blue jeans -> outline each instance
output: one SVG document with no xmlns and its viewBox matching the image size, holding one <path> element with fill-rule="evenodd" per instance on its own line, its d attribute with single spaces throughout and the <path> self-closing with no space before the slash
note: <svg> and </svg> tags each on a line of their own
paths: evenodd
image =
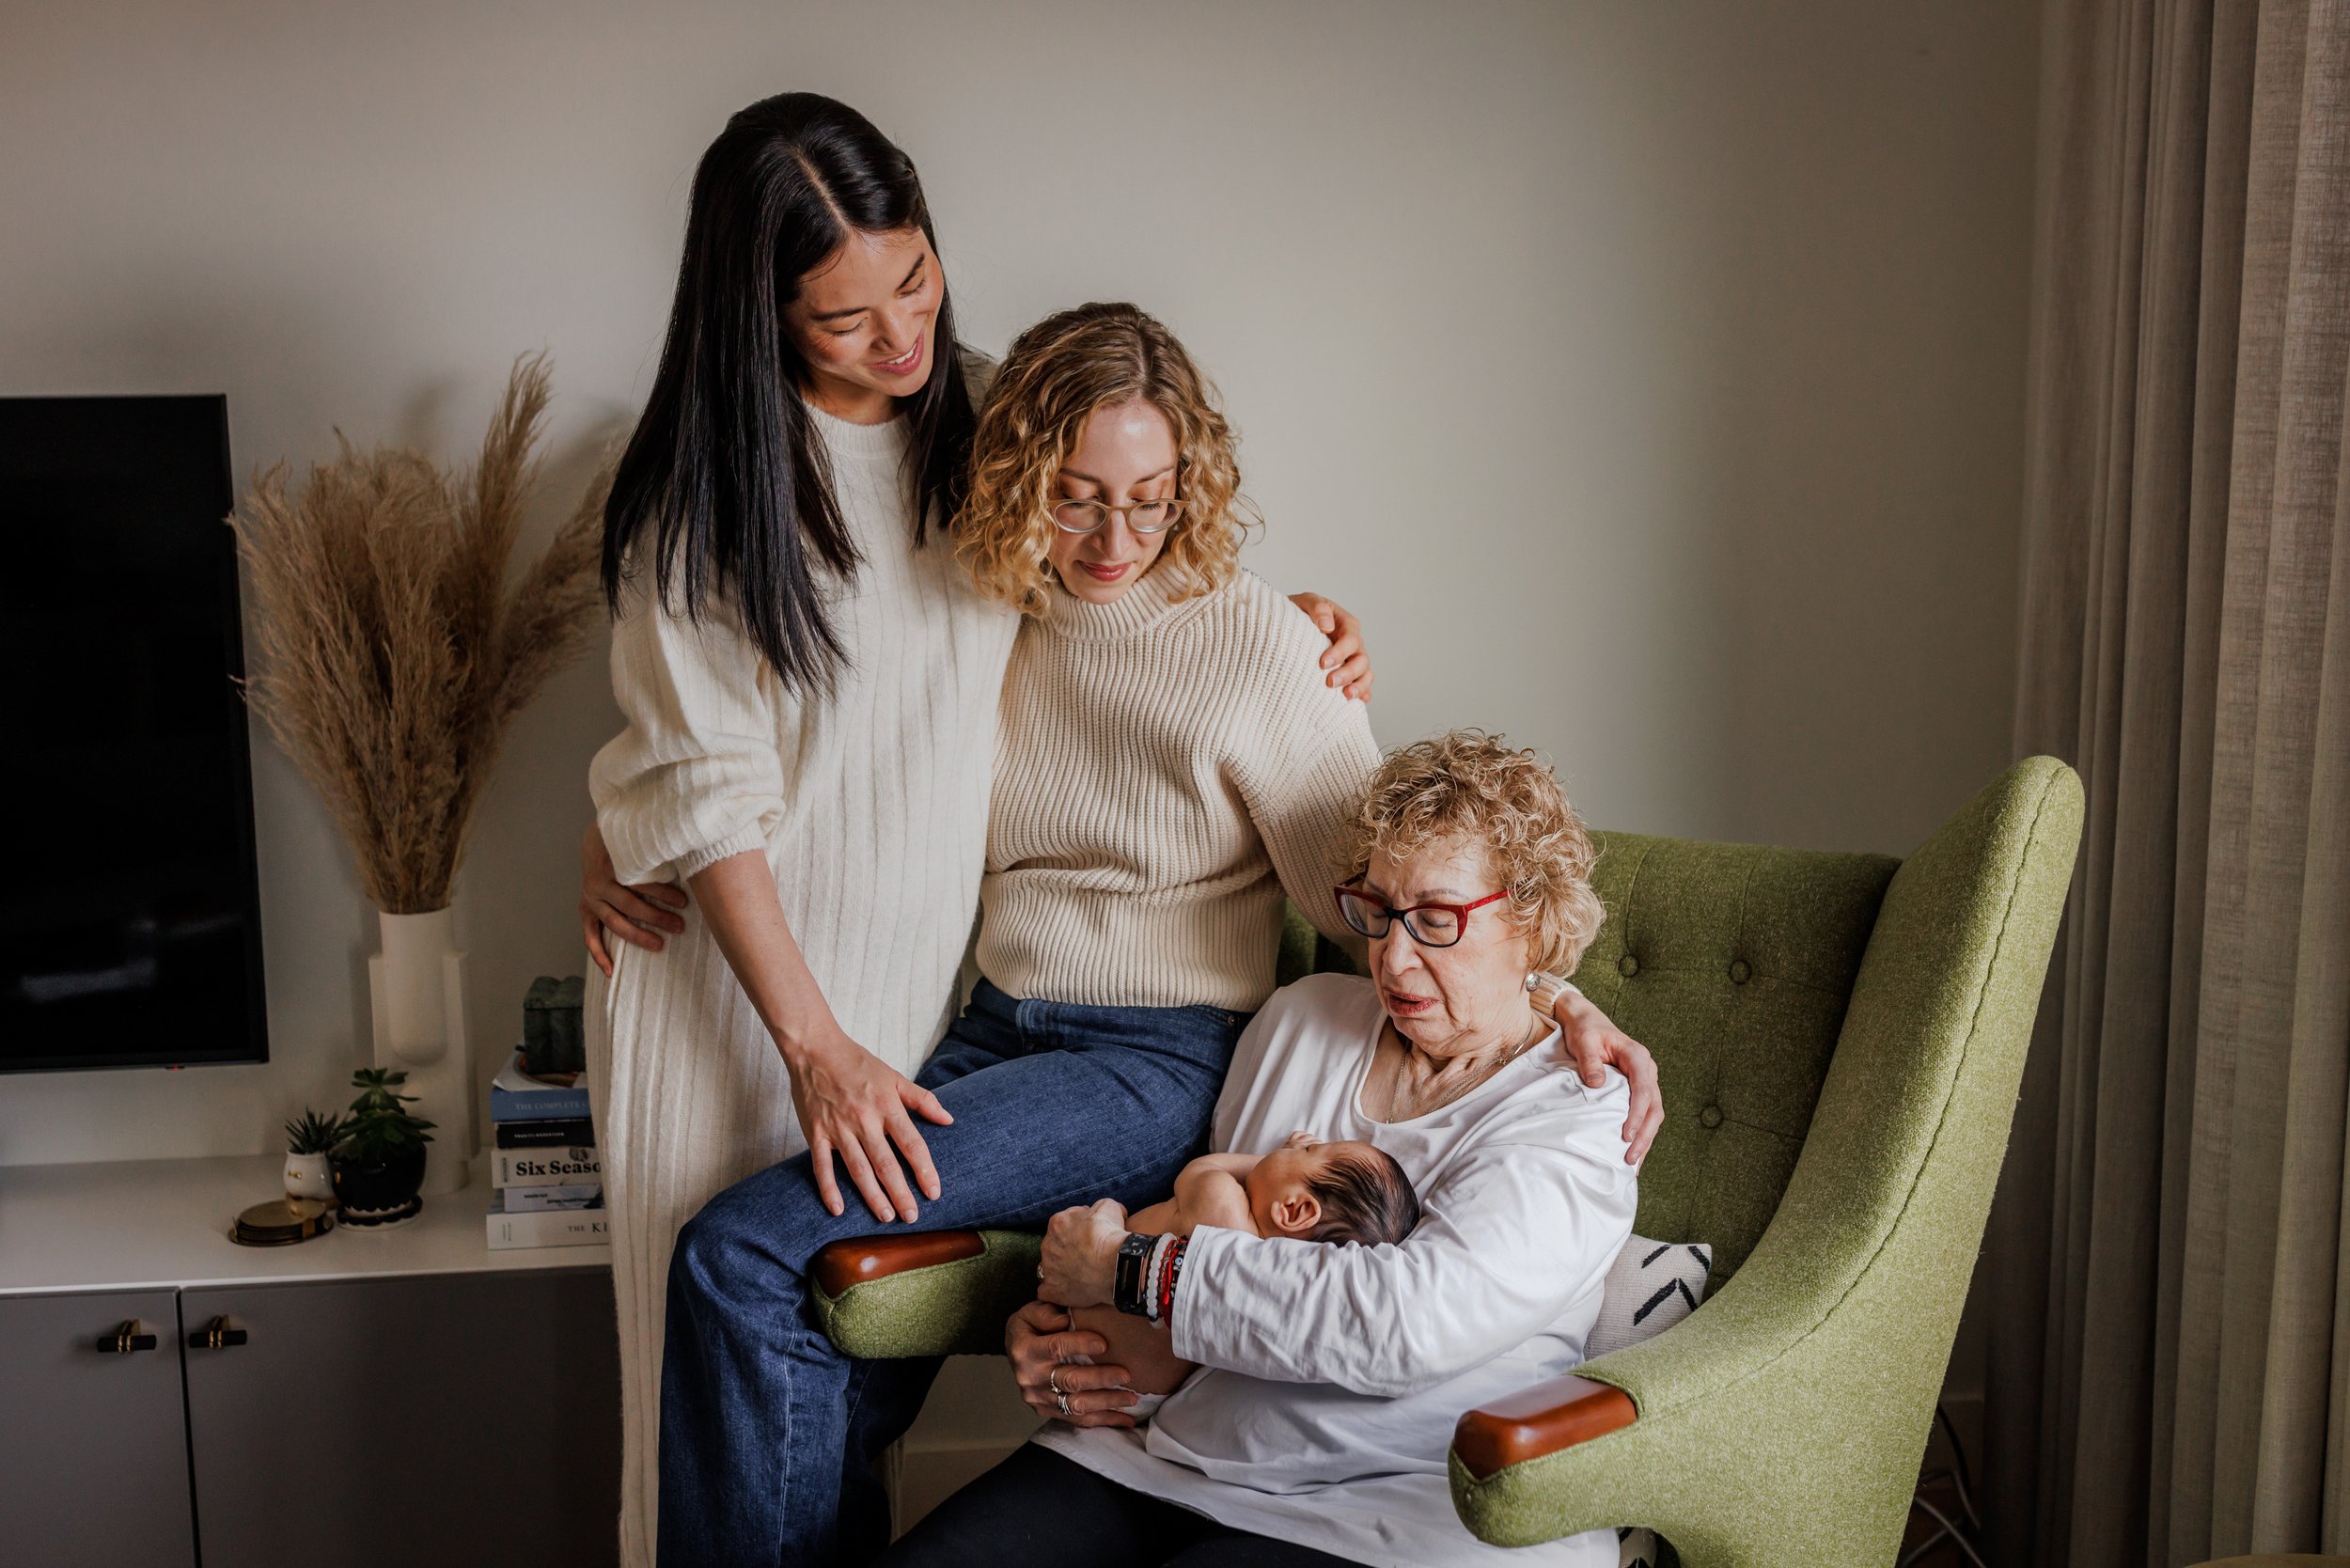
<svg viewBox="0 0 2350 1568">
<path fill-rule="evenodd" d="M 887 1543 L 887 1503 L 870 1464 L 913 1421 L 938 1367 L 936 1359 L 863 1361 L 838 1352 L 810 1314 L 807 1267 L 827 1243 L 902 1228 L 875 1220 L 843 1178 L 847 1213 L 836 1218 L 821 1203 L 805 1153 L 724 1190 L 681 1230 L 670 1268 L 663 1372 L 658 1534 L 663 1568 L 708 1564 L 802 1565 L 865 1562 Z M 949 1127 L 917 1121 L 940 1175 L 941 1198 L 921 1203 L 919 1229 L 1038 1228 L 1063 1207 L 1108 1197 L 1134 1207 L 1165 1198 L 1183 1162 L 1204 1149 L 1208 1123 L 1246 1014 L 1214 1008 L 1116 1008 L 1015 999 L 984 981 L 917 1076 L 956 1118 Z"/>
</svg>

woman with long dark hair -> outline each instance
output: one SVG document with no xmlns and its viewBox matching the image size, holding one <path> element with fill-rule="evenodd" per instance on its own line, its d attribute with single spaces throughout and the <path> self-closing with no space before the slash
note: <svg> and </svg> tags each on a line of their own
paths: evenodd
<svg viewBox="0 0 2350 1568">
<path fill-rule="evenodd" d="M 665 1279 L 678 1228 L 721 1187 L 806 1148 L 825 1208 L 846 1208 L 835 1162 L 878 1221 L 913 1220 L 941 1186 L 916 1120 L 946 1123 L 946 1109 L 908 1077 L 946 1030 L 980 890 L 998 694 L 1019 618 L 982 597 L 938 537 L 960 506 L 974 423 L 972 388 L 922 191 L 911 161 L 854 110 L 813 94 L 782 94 L 734 115 L 697 167 L 672 318 L 651 396 L 621 463 L 607 513 L 604 577 L 615 613 L 612 678 L 628 727 L 594 760 L 583 917 L 597 968 L 588 1001 L 589 1065 L 612 1230 L 623 1378 L 622 1559 L 651 1560 Z M 1369 676 L 1348 617 L 1321 602 L 1330 683 L 1367 695 Z M 700 917 L 689 924 L 655 903 L 666 880 L 689 886 Z"/>
</svg>

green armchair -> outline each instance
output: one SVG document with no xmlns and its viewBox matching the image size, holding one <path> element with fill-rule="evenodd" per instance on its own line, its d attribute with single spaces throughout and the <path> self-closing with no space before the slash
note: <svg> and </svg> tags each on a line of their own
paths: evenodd
<svg viewBox="0 0 2350 1568">
<path fill-rule="evenodd" d="M 1715 1267 L 1705 1303 L 1675 1328 L 1494 1406 L 1463 1415 L 1449 1459 L 1453 1496 L 1465 1528 L 1496 1544 L 1526 1545 L 1600 1527 L 1652 1526 L 1695 1568 L 1754 1564 L 1888 1564 L 1894 1560 L 2012 1120 L 2022 1066 L 2081 827 L 2081 786 L 2061 762 L 2035 757 L 2007 770 L 1906 860 L 1604 834 L 1596 879 L 1608 918 L 1574 978 L 1586 994 L 1657 1058 L 1667 1121 L 1642 1171 L 1637 1228 L 1646 1236 L 1712 1243 Z M 1000 1352 L 1004 1320 L 1032 1294 L 1037 1239 L 1010 1232 L 947 1232 L 838 1245 L 818 1259 L 818 1308 L 841 1348 L 867 1356 Z M 1334 959 L 1300 928 L 1284 942 L 1289 975 Z"/>
</svg>

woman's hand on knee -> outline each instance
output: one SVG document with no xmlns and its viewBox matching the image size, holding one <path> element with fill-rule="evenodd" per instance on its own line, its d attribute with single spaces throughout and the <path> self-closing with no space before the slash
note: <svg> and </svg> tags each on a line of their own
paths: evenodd
<svg viewBox="0 0 2350 1568">
<path fill-rule="evenodd" d="M 943 1126 L 954 1120 L 934 1094 L 909 1080 L 836 1028 L 826 1040 L 785 1053 L 794 1103 L 808 1147 L 819 1194 L 830 1214 L 840 1215 L 845 1208 L 834 1167 L 835 1155 L 878 1221 L 916 1221 L 919 1208 L 905 1177 L 910 1170 L 923 1196 L 935 1200 L 942 1191 L 934 1164 L 912 1118 L 915 1113 Z"/>
<path fill-rule="evenodd" d="M 605 932 L 651 951 L 661 951 L 666 941 L 661 933 L 682 933 L 686 927 L 681 912 L 689 902 L 684 889 L 668 883 L 629 885 L 620 883 L 599 827 L 592 821 L 583 835 L 581 844 L 582 888 L 578 906 L 588 953 L 604 976 L 610 977 L 614 968 L 605 943 Z"/>
<path fill-rule="evenodd" d="M 1121 1408 L 1136 1401 L 1125 1369 L 1112 1365 L 1082 1365 L 1073 1358 L 1105 1355 L 1108 1346 L 1101 1335 L 1074 1328 L 1069 1312 L 1045 1301 L 1025 1305 L 1007 1322 L 1006 1353 L 1024 1401 L 1043 1417 L 1076 1426 L 1134 1426 L 1136 1421 Z"/>
</svg>

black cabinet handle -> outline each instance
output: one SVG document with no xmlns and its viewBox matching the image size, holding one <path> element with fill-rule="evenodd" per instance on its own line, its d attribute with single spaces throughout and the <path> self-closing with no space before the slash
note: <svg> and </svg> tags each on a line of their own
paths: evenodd
<svg viewBox="0 0 2350 1568">
<path fill-rule="evenodd" d="M 187 1339 L 188 1348 L 215 1350 L 246 1344 L 247 1333 L 244 1329 L 228 1327 L 227 1317 L 215 1316 L 204 1328 L 189 1333 Z"/>
<path fill-rule="evenodd" d="M 158 1342 L 157 1335 L 149 1332 L 142 1332 L 140 1320 L 124 1320 L 112 1333 L 99 1336 L 94 1347 L 102 1353 L 123 1354 L 156 1349 Z"/>
</svg>

